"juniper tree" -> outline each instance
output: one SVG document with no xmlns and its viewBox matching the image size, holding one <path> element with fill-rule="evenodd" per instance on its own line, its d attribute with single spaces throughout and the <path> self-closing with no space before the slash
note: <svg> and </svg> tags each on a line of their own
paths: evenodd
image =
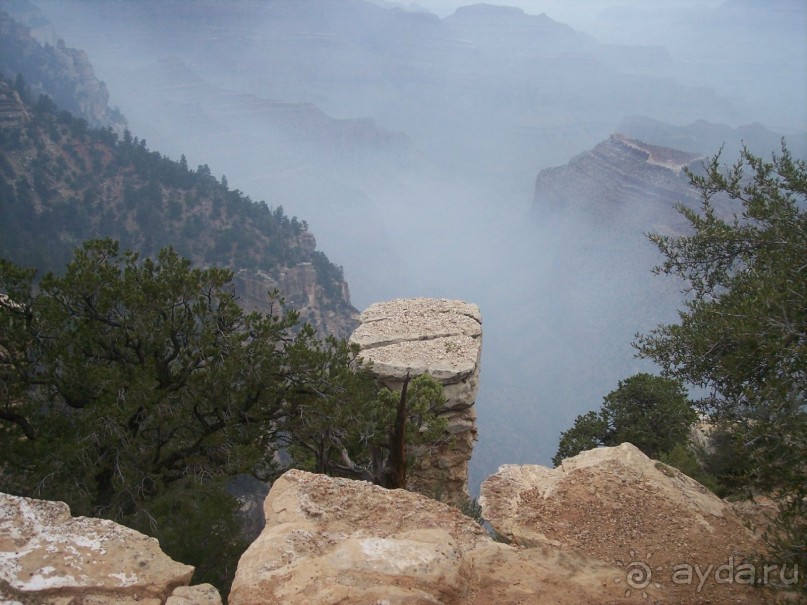
<svg viewBox="0 0 807 605">
<path fill-rule="evenodd" d="M 225 490 L 226 479 L 242 472 L 270 478 L 279 435 L 290 428 L 285 422 L 288 403 L 301 389 L 310 394 L 310 405 L 322 405 L 339 395 L 345 407 L 363 408 L 348 397 L 375 399 L 375 390 L 361 392 L 349 387 L 363 378 L 345 346 L 316 346 L 311 327 L 297 328 L 298 314 L 275 299 L 269 314 L 245 313 L 238 304 L 228 269 L 195 267 L 168 248 L 153 258 L 140 259 L 135 252 L 120 252 L 115 241 L 101 240 L 88 242 L 78 250 L 62 276 L 48 274 L 36 283 L 34 272 L 0 260 L 0 490 L 28 496 L 67 501 L 74 513 L 109 518 L 160 537 L 167 552 L 209 571 L 206 577 L 224 588 L 240 552 L 233 516 L 238 506 Z M 323 367 L 335 369 L 323 377 Z"/>
<path fill-rule="evenodd" d="M 807 570 L 807 388 L 807 171 L 807 162 L 793 157 L 783 142 L 781 153 L 766 161 L 744 149 L 738 161 L 730 167 L 721 166 L 719 153 L 705 165 L 703 174 L 687 173 L 701 197 L 700 210 L 678 207 L 690 226 L 689 235 L 650 235 L 666 259 L 656 272 L 682 278 L 688 298 L 676 324 L 662 325 L 635 340 L 639 356 L 658 362 L 668 376 L 678 377 L 707 391 L 699 405 L 724 427 L 728 427 L 741 445 L 732 451 L 745 457 L 736 466 L 749 469 L 744 480 L 755 489 L 775 492 L 783 508 L 769 537 L 781 564 L 797 564 Z M 730 217 L 716 209 L 717 200 L 730 206 Z"/>
</svg>

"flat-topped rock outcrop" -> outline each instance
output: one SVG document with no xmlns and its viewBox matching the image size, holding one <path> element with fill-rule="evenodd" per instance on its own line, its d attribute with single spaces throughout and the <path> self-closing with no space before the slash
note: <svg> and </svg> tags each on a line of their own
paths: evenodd
<svg viewBox="0 0 807 605">
<path fill-rule="evenodd" d="M 372 372 L 381 386 L 400 391 L 407 372 L 412 377 L 427 373 L 442 383 L 446 402 L 442 415 L 446 418 L 451 439 L 449 443 L 419 454 L 409 473 L 409 487 L 424 494 L 452 502 L 462 501 L 467 495 L 468 465 L 476 438 L 476 416 L 474 405 L 478 389 L 482 338 L 481 314 L 478 306 L 457 300 L 418 298 L 392 300 L 371 305 L 359 317 L 360 324 L 349 339 L 361 346 L 363 359 L 372 362 Z"/>
</svg>

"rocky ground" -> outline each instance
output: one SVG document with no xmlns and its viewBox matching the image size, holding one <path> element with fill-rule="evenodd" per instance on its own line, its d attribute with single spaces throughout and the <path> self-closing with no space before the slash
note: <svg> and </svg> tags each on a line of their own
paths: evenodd
<svg viewBox="0 0 807 605">
<path fill-rule="evenodd" d="M 753 555 L 761 546 L 758 535 L 747 528 L 743 517 L 752 512 L 759 523 L 763 518 L 758 506 L 745 504 L 740 511 L 679 471 L 648 458 L 632 445 L 627 443 L 614 448 L 595 449 L 566 460 L 558 468 L 506 465 L 483 483 L 481 501 L 485 516 L 496 530 L 517 543 L 528 546 L 549 545 L 564 551 L 574 551 L 613 565 L 628 590 L 655 588 L 662 594 L 664 603 L 761 603 L 765 594 L 749 585 L 751 581 L 763 580 L 764 570 L 751 564 Z M 778 570 L 768 580 L 780 579 Z"/>
<path fill-rule="evenodd" d="M 290 470 L 274 484 L 265 504 L 266 529 L 242 557 L 229 599 L 230 605 L 264 604 L 307 605 L 382 603 L 392 605 L 426 604 L 465 605 L 536 605 L 550 603 L 566 605 L 646 602 L 640 591 L 627 595 L 613 567 L 586 556 L 547 547 L 525 548 L 496 542 L 473 520 L 454 508 L 409 491 L 384 489 L 371 484 Z"/>
<path fill-rule="evenodd" d="M 481 503 L 492 526 L 513 543 L 494 540 L 478 523 L 455 508 L 410 491 L 385 489 L 368 483 L 290 470 L 274 483 L 263 505 L 266 527 L 241 558 L 228 601 L 231 605 L 355 605 L 371 603 L 390 605 L 563 605 L 637 603 L 677 605 L 762 604 L 772 594 L 747 585 L 752 568 L 746 557 L 760 546 L 759 536 L 744 526 L 742 516 L 762 521 L 771 503 L 733 505 L 717 498 L 691 479 L 646 457 L 629 443 L 618 447 L 595 449 L 564 461 L 560 468 L 507 465 L 483 484 Z M 0 602 L 28 604 L 216 605 L 221 602 L 212 586 L 187 586 L 193 568 L 168 560 L 154 540 L 105 520 L 72 518 L 64 505 L 0 495 Z"/>
</svg>

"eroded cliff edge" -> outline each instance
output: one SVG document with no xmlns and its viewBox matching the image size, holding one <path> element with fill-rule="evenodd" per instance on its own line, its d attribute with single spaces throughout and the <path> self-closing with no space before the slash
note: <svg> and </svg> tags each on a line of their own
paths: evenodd
<svg viewBox="0 0 807 605">
<path fill-rule="evenodd" d="M 228 601 L 232 605 L 354 605 L 382 602 L 392 605 L 485 605 L 503 603 L 577 605 L 581 603 L 664 603 L 681 605 L 724 602 L 763 605 L 772 594 L 750 584 L 753 567 L 745 558 L 758 547 L 759 534 L 751 533 L 741 521 L 752 505 L 727 503 L 673 469 L 649 459 L 629 443 L 618 447 L 594 449 L 564 461 L 559 468 L 507 465 L 483 484 L 483 513 L 498 530 L 516 544 L 497 542 L 476 522 L 455 508 L 410 491 L 385 489 L 365 482 L 289 470 L 275 482 L 263 506 L 266 527 L 240 559 Z M 25 604 L 78 605 L 113 603 L 124 605 L 215 605 L 221 601 L 210 585 L 187 587 L 192 568 L 173 562 L 160 552 L 155 540 L 106 520 L 70 517 L 66 505 L 0 495 L 0 601 Z"/>
</svg>

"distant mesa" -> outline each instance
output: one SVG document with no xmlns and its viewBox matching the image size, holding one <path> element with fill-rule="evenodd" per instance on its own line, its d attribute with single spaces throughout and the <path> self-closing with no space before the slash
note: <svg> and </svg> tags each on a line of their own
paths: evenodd
<svg viewBox="0 0 807 605">
<path fill-rule="evenodd" d="M 616 133 L 613 137 L 628 146 L 638 150 L 647 154 L 647 163 L 653 165 L 667 168 L 677 173 L 684 168 L 689 166 L 695 161 L 703 158 L 701 154 L 690 153 L 669 148 L 650 145 L 628 137 L 620 133 Z"/>
<path fill-rule="evenodd" d="M 683 125 L 675 125 L 644 116 L 633 115 L 624 118 L 620 121 L 617 131 L 632 139 L 637 139 L 653 145 L 668 147 L 683 151 L 712 156 L 722 150 L 722 157 L 731 162 L 739 155 L 741 147 L 746 146 L 756 155 L 767 156 L 773 151 L 779 150 L 783 136 L 782 132 L 774 132 L 759 123 L 746 124 L 735 128 L 724 124 L 710 122 L 702 119 Z M 807 157 L 807 133 L 790 133 L 785 137 L 788 148 L 795 157 Z"/>
<path fill-rule="evenodd" d="M 539 221 L 556 221 L 586 224 L 612 232 L 631 233 L 632 238 L 641 240 L 650 226 L 652 230 L 677 231 L 683 228 L 685 222 L 675 209 L 677 202 L 694 207 L 700 201 L 683 168 L 699 171 L 705 155 L 645 143 L 622 134 L 615 134 L 593 148 L 574 157 L 565 165 L 542 170 L 537 176 L 533 204 L 533 214 Z"/>
</svg>

